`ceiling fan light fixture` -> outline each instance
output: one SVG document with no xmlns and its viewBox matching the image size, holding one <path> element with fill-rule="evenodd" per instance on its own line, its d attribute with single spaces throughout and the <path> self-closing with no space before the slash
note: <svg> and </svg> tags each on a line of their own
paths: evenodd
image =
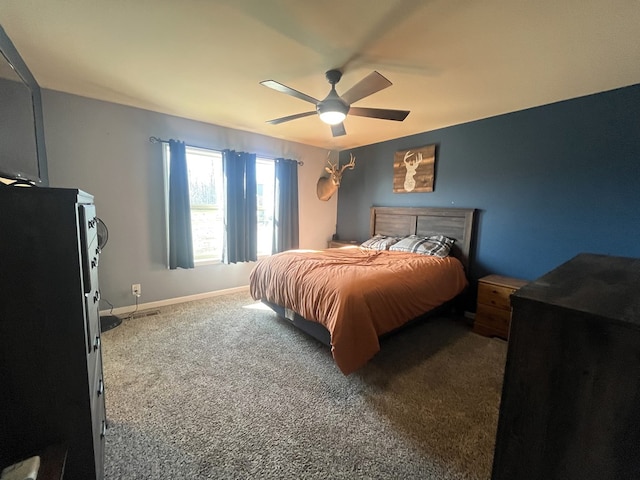
<svg viewBox="0 0 640 480">
<path fill-rule="evenodd" d="M 344 121 L 346 114 L 340 111 L 326 111 L 319 114 L 321 120 L 325 123 L 331 125 L 336 125 Z"/>
<path fill-rule="evenodd" d="M 344 121 L 349 110 L 349 107 L 337 94 L 334 87 L 332 85 L 332 89 L 328 96 L 322 101 L 317 104 L 317 111 L 322 121 L 327 124 L 332 125 L 336 125 Z"/>
</svg>

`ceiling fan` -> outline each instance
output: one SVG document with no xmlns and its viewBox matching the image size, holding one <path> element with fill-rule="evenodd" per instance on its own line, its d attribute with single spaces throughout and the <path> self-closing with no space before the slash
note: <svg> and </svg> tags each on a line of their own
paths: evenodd
<svg viewBox="0 0 640 480">
<path fill-rule="evenodd" d="M 271 124 L 278 124 L 312 115 L 317 113 L 322 121 L 330 125 L 334 137 L 345 135 L 346 131 L 343 122 L 347 114 L 365 117 L 399 121 L 403 121 L 410 112 L 405 110 L 399 110 L 359 107 L 354 107 L 350 105 L 393 84 L 377 71 L 374 71 L 345 92 L 342 96 L 338 95 L 334 86 L 340 81 L 342 74 L 341 70 L 334 69 L 326 72 L 326 77 L 331 86 L 329 94 L 322 101 L 293 89 L 273 80 L 266 80 L 259 83 L 265 86 L 316 105 L 316 110 L 291 115 L 267 121 Z"/>
</svg>

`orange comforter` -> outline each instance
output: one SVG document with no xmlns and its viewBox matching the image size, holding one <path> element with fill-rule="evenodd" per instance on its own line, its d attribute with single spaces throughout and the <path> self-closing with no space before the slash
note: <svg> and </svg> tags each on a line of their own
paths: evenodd
<svg viewBox="0 0 640 480">
<path fill-rule="evenodd" d="M 316 251 L 294 250 L 280 253 L 260 260 L 250 274 L 250 292 L 254 299 L 267 301 L 292 310 L 306 319 L 322 323 L 330 333 L 333 357 L 340 370 L 346 375 L 360 368 L 379 351 L 379 336 L 450 300 L 463 291 L 467 284 L 462 264 L 453 257 L 440 258 L 412 253 L 367 250 L 355 247 Z"/>
</svg>

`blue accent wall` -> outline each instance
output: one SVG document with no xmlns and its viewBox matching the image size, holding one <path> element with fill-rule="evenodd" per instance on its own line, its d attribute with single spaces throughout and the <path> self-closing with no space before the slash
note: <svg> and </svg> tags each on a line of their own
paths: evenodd
<svg viewBox="0 0 640 480">
<path fill-rule="evenodd" d="M 475 263 L 472 278 L 494 273 L 533 280 L 582 251 L 640 258 L 640 84 L 623 88 L 450 127 L 341 152 L 341 162 L 347 161 L 351 152 L 357 157 L 355 170 L 346 171 L 339 191 L 337 232 L 342 239 L 366 240 L 369 233 L 369 207 L 374 206 L 421 206 L 475 208 L 479 210 Z M 433 193 L 392 193 L 394 151 L 432 144 L 437 144 L 435 184 Z"/>
</svg>

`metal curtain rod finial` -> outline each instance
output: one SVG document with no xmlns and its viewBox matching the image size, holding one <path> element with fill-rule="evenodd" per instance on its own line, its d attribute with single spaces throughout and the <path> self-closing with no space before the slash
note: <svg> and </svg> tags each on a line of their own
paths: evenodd
<svg viewBox="0 0 640 480">
<path fill-rule="evenodd" d="M 149 139 L 150 142 L 155 144 L 156 143 L 169 143 L 169 140 L 165 140 L 158 137 L 152 136 L 150 136 Z M 210 150 L 215 150 L 217 151 L 222 149 L 217 149 L 209 147 L 199 147 L 194 145 L 190 145 L 188 146 Z M 257 155 L 263 158 L 268 158 L 274 160 L 276 159 L 273 157 L 262 155 Z M 304 162 L 299 160 L 295 160 L 299 166 L 303 166 Z"/>
</svg>

